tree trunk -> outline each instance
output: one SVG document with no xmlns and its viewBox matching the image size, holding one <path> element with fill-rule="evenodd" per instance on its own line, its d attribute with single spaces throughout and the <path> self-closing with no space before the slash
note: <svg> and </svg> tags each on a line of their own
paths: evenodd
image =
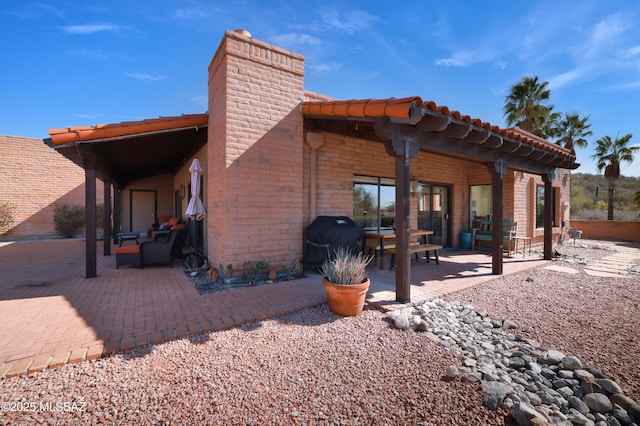
<svg viewBox="0 0 640 426">
<path fill-rule="evenodd" d="M 614 220 L 614 198 L 615 184 L 610 184 L 608 190 L 608 213 L 607 220 Z"/>
<path fill-rule="evenodd" d="M 620 172 L 619 163 L 616 161 L 606 166 L 604 176 L 608 184 L 608 220 L 613 220 L 613 209 L 614 207 L 613 202 L 613 198 L 616 186 L 616 182 L 620 176 Z"/>
</svg>

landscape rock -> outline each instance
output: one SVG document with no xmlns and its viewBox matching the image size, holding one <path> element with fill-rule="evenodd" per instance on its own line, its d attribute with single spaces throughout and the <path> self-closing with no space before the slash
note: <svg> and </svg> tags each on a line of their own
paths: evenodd
<svg viewBox="0 0 640 426">
<path fill-rule="evenodd" d="M 500 382 L 490 381 L 483 380 L 481 383 L 483 391 L 483 402 L 485 406 L 492 410 L 497 410 L 501 405 L 507 395 L 514 393 L 514 389 L 510 386 L 506 384 Z"/>
<path fill-rule="evenodd" d="M 586 405 L 593 411 L 600 413 L 606 413 L 610 412 L 613 408 L 612 403 L 606 395 L 598 393 L 591 393 L 584 396 L 583 400 Z"/>
<path fill-rule="evenodd" d="M 615 381 L 608 379 L 599 379 L 595 381 L 603 390 L 607 392 L 607 394 L 622 394 L 624 393 L 617 383 Z"/>
<path fill-rule="evenodd" d="M 560 363 L 565 356 L 562 352 L 555 350 L 548 350 L 545 354 L 543 359 L 547 364 L 554 365 L 560 364 Z"/>
<path fill-rule="evenodd" d="M 560 365 L 561 368 L 567 370 L 575 370 L 580 369 L 582 368 L 582 364 L 580 360 L 576 357 L 574 356 L 566 356 L 561 360 Z"/>
<path fill-rule="evenodd" d="M 518 402 L 511 408 L 510 413 L 511 417 L 515 420 L 518 426 L 528 426 L 532 424 L 532 420 L 541 421 L 548 423 L 546 418 L 540 413 L 536 411 L 534 407 L 526 403 Z"/>
<path fill-rule="evenodd" d="M 488 313 L 476 311 L 472 306 L 437 299 L 389 316 L 397 327 L 407 330 L 426 331 L 420 334 L 454 351 L 460 358 L 460 366 L 449 366 L 445 374 L 447 378 L 481 383 L 484 405 L 493 410 L 508 409 L 517 424 L 551 424 L 609 425 L 640 420 L 640 405 L 625 395 L 618 384 L 603 375 L 601 371 L 590 366 L 584 366 L 579 358 L 554 349 L 540 350 L 521 335 L 509 333 L 513 326 L 509 320 L 500 321 L 489 318 Z"/>
</svg>

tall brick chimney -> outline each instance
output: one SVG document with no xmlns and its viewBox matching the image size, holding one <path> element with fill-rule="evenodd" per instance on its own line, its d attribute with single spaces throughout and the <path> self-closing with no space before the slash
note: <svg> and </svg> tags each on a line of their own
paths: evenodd
<svg viewBox="0 0 640 426">
<path fill-rule="evenodd" d="M 302 257 L 303 237 L 303 119 L 300 107 L 304 93 L 304 57 L 253 38 L 246 30 L 226 31 L 209 67 L 209 101 L 207 205 L 208 258 L 213 266 L 232 264 L 236 270 L 246 261 L 265 261 L 275 266 L 283 266 Z"/>
</svg>

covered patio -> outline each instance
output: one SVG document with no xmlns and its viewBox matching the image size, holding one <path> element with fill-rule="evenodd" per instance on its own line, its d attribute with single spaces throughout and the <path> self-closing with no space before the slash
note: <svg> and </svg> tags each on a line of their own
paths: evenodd
<svg viewBox="0 0 640 426">
<path fill-rule="evenodd" d="M 73 239 L 0 244 L 0 254 L 5 261 L 0 264 L 0 273 L 4 278 L 0 284 L 0 307 L 4 315 L 0 330 L 0 377 L 17 375 L 102 356 L 136 347 L 141 347 L 191 335 L 226 329 L 246 323 L 265 321 L 286 313 L 325 303 L 326 299 L 319 275 L 307 270 L 305 279 L 284 282 L 201 296 L 181 268 L 150 267 L 143 269 L 128 267 L 115 270 L 115 256 L 98 256 L 98 276 L 92 280 L 91 292 L 87 290 L 84 274 L 85 240 Z M 488 254 L 458 250 L 443 250 L 438 265 L 421 261 L 412 263 L 411 303 L 417 303 L 487 282 L 498 277 L 491 273 L 491 258 Z M 407 305 L 395 301 L 395 273 L 371 265 L 369 269 L 372 283 L 367 298 L 369 303 L 387 311 Z M 546 264 L 538 255 L 516 256 L 505 259 L 504 273 L 509 274 Z M 102 243 L 96 243 L 96 252 L 102 254 Z M 24 321 L 37 325 L 25 330 Z"/>
<path fill-rule="evenodd" d="M 543 259 L 548 260 L 552 259 L 553 233 L 553 184 L 559 169 L 574 170 L 580 165 L 575 162 L 575 155 L 559 146 L 517 129 L 505 129 L 435 104 L 431 101 L 425 103 L 419 96 L 399 99 L 327 100 L 304 102 L 302 106 L 307 142 L 312 151 L 312 177 L 316 150 L 322 144 L 323 134 L 329 133 L 376 143 L 382 143 L 386 152 L 395 161 L 395 239 L 396 251 L 395 292 L 397 301 L 403 303 L 412 300 L 412 283 L 416 281 L 411 276 L 410 257 L 411 205 L 410 190 L 411 162 L 420 152 L 432 153 L 448 158 L 485 165 L 491 175 L 492 197 L 492 222 L 501 225 L 505 219 L 503 201 L 503 179 L 508 170 L 519 171 L 541 176 L 544 183 L 544 238 Z M 491 257 L 491 273 L 497 275 L 504 274 L 502 226 L 492 226 Z M 311 182 L 311 191 L 314 195 L 315 182 Z M 461 223 L 456 223 L 457 229 L 461 230 Z"/>
<path fill-rule="evenodd" d="M 49 130 L 50 138 L 43 141 L 50 146 L 85 170 L 86 242 L 86 258 L 85 278 L 93 278 L 97 276 L 97 266 L 96 237 L 98 224 L 104 229 L 103 252 L 105 256 L 111 255 L 111 241 L 118 243 L 117 234 L 121 228 L 122 219 L 121 214 L 122 204 L 121 191 L 137 180 L 167 173 L 176 174 L 207 142 L 208 114 L 204 113 L 118 123 L 89 126 L 79 126 Z M 104 223 L 96 224 L 96 178 L 104 182 Z M 174 187 L 166 190 L 173 191 Z M 154 217 L 158 217 L 157 210 Z"/>
</svg>

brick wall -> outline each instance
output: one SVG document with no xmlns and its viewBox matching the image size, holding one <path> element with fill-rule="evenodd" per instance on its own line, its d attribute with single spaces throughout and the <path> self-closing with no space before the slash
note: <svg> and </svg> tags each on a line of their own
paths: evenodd
<svg viewBox="0 0 640 426">
<path fill-rule="evenodd" d="M 53 220 L 54 203 L 67 203 L 84 205 L 85 201 L 84 170 L 47 145 L 40 139 L 0 135 L 0 192 L 0 201 L 9 201 L 16 206 L 15 221 L 10 229 L 0 235 L 1 239 L 24 238 L 38 238 L 56 235 Z M 103 183 L 97 182 L 97 203 L 103 203 Z"/>
<path fill-rule="evenodd" d="M 209 67 L 209 125 L 207 193 L 209 211 L 208 224 L 208 256 L 213 264 L 231 264 L 240 268 L 245 261 L 266 261 L 273 265 L 280 266 L 302 257 L 303 212 L 301 208 L 303 201 L 303 128 L 300 104 L 304 97 L 303 83 L 304 61 L 302 56 L 234 32 L 227 31 Z"/>
<path fill-rule="evenodd" d="M 514 206 L 512 211 L 514 220 L 518 222 L 518 234 L 532 238 L 532 245 L 542 245 L 544 238 L 544 228 L 536 228 L 536 187 L 541 186 L 545 186 L 541 176 L 520 172 L 511 172 L 513 183 L 513 196 Z M 559 169 L 556 177 L 552 185 L 556 190 L 555 210 L 556 224 L 552 231 L 553 237 L 553 241 L 557 241 L 560 237 L 562 221 L 564 220 L 568 227 L 570 190 L 570 170 Z M 562 231 L 566 232 L 567 227 Z M 505 218 L 507 218 L 506 213 L 505 209 Z"/>
<path fill-rule="evenodd" d="M 391 178 L 395 178 L 395 159 L 386 153 L 383 144 L 323 132 L 324 140 L 317 153 L 317 215 L 341 215 L 352 216 L 353 188 L 353 175 L 365 175 Z M 449 187 L 451 200 L 450 208 L 451 246 L 459 246 L 459 233 L 468 226 L 468 207 L 469 185 L 491 184 L 491 174 L 484 164 L 471 163 L 421 151 L 418 156 L 411 160 L 411 176 L 420 182 Z M 508 170 L 503 179 L 503 196 L 504 220 L 513 220 L 518 222 L 520 234 L 532 237 L 535 242 L 543 243 L 543 229 L 535 230 L 535 186 L 542 183 L 542 178 L 531 174 Z M 553 186 L 559 188 L 559 197 L 556 201 L 556 216 L 558 220 L 558 227 L 554 229 L 554 238 L 558 239 L 560 231 L 559 224 L 564 210 L 563 205 L 568 205 L 570 172 L 566 170 L 560 170 Z M 305 219 L 304 226 L 309 225 L 309 176 L 305 172 Z M 418 197 L 411 197 L 411 227 L 417 227 Z M 310 147 L 305 147 L 304 163 L 306 170 L 310 168 Z"/>
<path fill-rule="evenodd" d="M 575 225 L 578 230 L 582 230 L 582 238 L 599 240 L 614 241 L 640 242 L 640 222 L 624 221 L 592 220 L 572 219 L 570 225 L 572 229 Z"/>
<path fill-rule="evenodd" d="M 353 215 L 353 175 L 364 175 L 380 177 L 395 178 L 395 158 L 388 155 L 382 143 L 357 139 L 323 132 L 324 141 L 317 154 L 317 215 Z M 467 203 L 468 191 L 467 183 L 470 164 L 460 160 L 456 160 L 430 153 L 420 152 L 418 156 L 410 161 L 411 176 L 421 182 L 450 187 L 451 205 L 450 203 L 452 245 L 459 245 L 459 233 L 464 225 L 468 207 Z M 412 228 L 417 228 L 418 197 L 411 197 L 410 219 Z M 309 212 L 309 179 L 305 173 L 305 212 Z M 310 169 L 310 149 L 305 147 L 305 168 Z M 306 214 L 304 227 L 309 224 L 310 218 Z"/>
</svg>

